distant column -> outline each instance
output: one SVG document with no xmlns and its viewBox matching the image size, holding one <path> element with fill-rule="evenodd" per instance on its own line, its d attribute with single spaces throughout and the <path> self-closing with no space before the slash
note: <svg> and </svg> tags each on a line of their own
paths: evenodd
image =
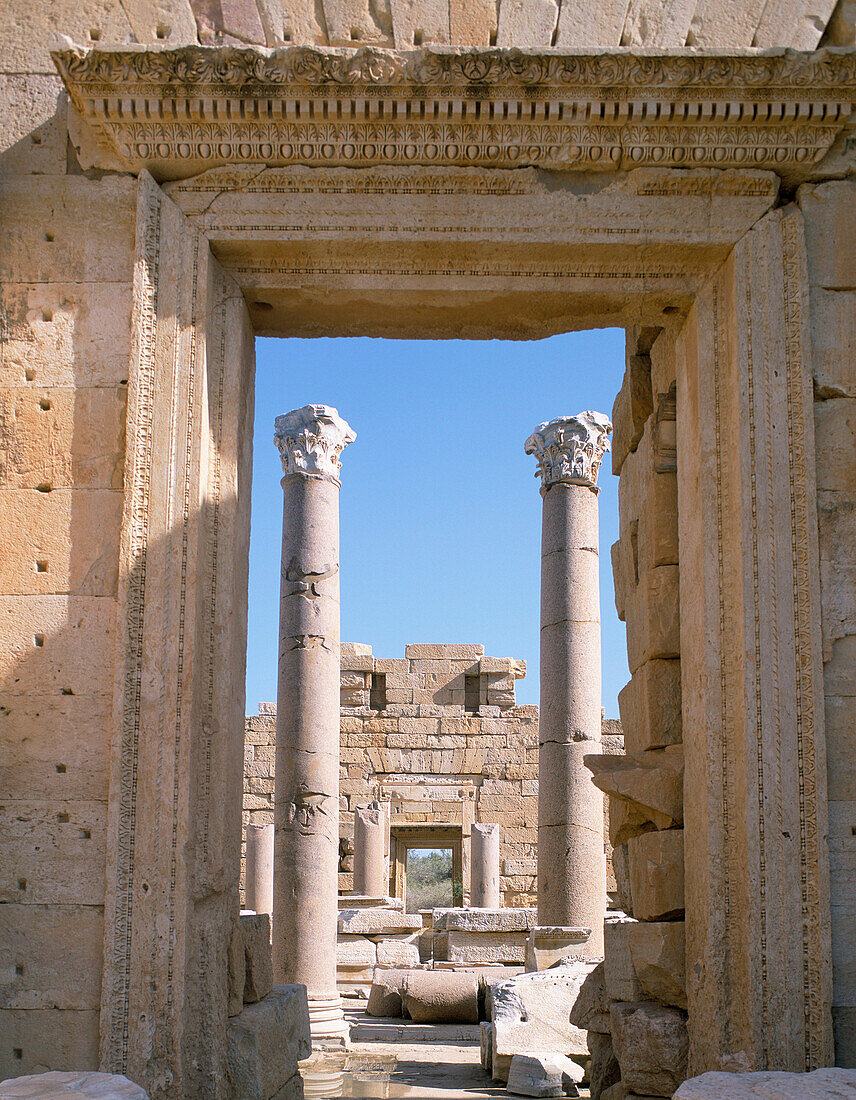
<svg viewBox="0 0 856 1100">
<path fill-rule="evenodd" d="M 282 546 L 276 747 L 273 948 L 274 981 L 307 986 L 313 1046 L 345 1041 L 348 1034 L 336 985 L 336 951 L 338 918 L 340 635 L 339 580 L 339 454 L 356 436 L 334 408 L 312 404 L 276 418 L 275 442 L 282 456 L 284 501 Z"/>
<path fill-rule="evenodd" d="M 248 824 L 246 828 L 246 854 L 245 899 L 246 908 L 259 913 L 273 914 L 274 854 L 274 824 Z"/>
<path fill-rule="evenodd" d="M 387 856 L 388 816 L 386 809 L 382 803 L 375 801 L 367 805 L 356 807 L 354 819 L 354 866 L 353 893 L 377 898 L 387 896 L 389 889 Z"/>
<path fill-rule="evenodd" d="M 601 644 L 600 640 L 597 476 L 611 429 L 609 419 L 597 412 L 584 412 L 575 417 L 561 417 L 540 425 L 525 443 L 526 453 L 536 456 L 543 500 L 542 537 L 538 869 L 538 925 L 591 928 L 584 953 L 602 955 L 606 895 L 602 794 L 594 785 L 582 757 L 596 751 L 601 738 Z"/>
<path fill-rule="evenodd" d="M 472 823 L 471 828 L 470 873 L 470 900 L 472 906 L 493 909 L 500 908 L 499 876 L 500 870 L 500 827 L 498 823 Z"/>
</svg>

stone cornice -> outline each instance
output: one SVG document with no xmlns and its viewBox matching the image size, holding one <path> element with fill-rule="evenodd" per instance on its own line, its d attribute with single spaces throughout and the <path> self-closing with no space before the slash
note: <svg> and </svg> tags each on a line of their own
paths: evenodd
<svg viewBox="0 0 856 1100">
<path fill-rule="evenodd" d="M 603 456 L 610 449 L 609 436 L 613 426 L 606 415 L 591 411 L 585 411 L 573 416 L 559 417 L 539 425 L 526 441 L 524 447 L 525 453 L 534 455 L 538 464 L 536 475 L 542 479 L 541 493 L 545 493 L 552 486 L 559 483 L 581 485 L 598 492 L 597 480 Z"/>
<path fill-rule="evenodd" d="M 330 165 L 454 165 L 614 170 L 646 165 L 774 168 L 781 175 L 803 175 L 831 146 L 856 104 L 856 50 L 825 49 L 809 55 L 787 50 L 727 54 L 707 52 L 597 52 L 425 49 L 410 52 L 293 47 L 279 50 L 189 47 L 176 50 L 64 50 L 53 55 L 76 109 L 99 138 L 129 168 L 147 167 L 159 176 L 186 176 L 216 165 L 243 163 Z"/>
</svg>

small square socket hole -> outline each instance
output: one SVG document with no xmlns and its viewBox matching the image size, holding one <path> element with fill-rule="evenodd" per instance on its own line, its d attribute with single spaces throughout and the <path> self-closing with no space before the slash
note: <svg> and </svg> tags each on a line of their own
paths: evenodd
<svg viewBox="0 0 856 1100">
<path fill-rule="evenodd" d="M 23 878 L 19 878 L 17 881 L 17 886 L 20 891 L 26 891 L 27 887 L 27 880 Z"/>
<path fill-rule="evenodd" d="M 55 234 L 51 231 L 47 231 L 45 234 L 45 242 L 55 242 Z"/>
<path fill-rule="evenodd" d="M 53 315 L 52 310 L 48 309 L 42 309 L 42 320 L 45 322 L 51 322 L 53 319 Z"/>
<path fill-rule="evenodd" d="M 22 977 L 24 974 L 24 966 L 21 964 L 16 964 L 15 969 L 15 973 L 17 977 Z"/>
<path fill-rule="evenodd" d="M 25 380 L 30 382 L 34 381 L 36 377 L 36 371 L 32 368 L 25 368 Z"/>
<path fill-rule="evenodd" d="M 79 829 L 79 839 L 91 839 L 91 831 L 88 829 Z"/>
<path fill-rule="evenodd" d="M 64 812 L 60 812 L 56 814 L 56 819 L 58 823 L 69 823 L 69 814 Z"/>
<path fill-rule="evenodd" d="M 47 573 L 49 570 L 49 564 L 47 560 L 36 560 L 36 571 L 39 573 Z"/>
<path fill-rule="evenodd" d="M 13 1057 L 17 1060 L 23 1060 L 23 1053 L 22 1048 L 17 1048 L 13 1048 Z"/>
<path fill-rule="evenodd" d="M 37 491 L 44 493 L 49 493 L 52 491 L 52 487 L 51 483 L 47 482 L 43 482 L 36 486 Z"/>
<path fill-rule="evenodd" d="M 67 770 L 67 766 L 63 763 L 59 763 L 55 766 L 57 774 L 66 774 Z"/>
<path fill-rule="evenodd" d="M 100 29 L 96 28 L 89 29 L 89 37 L 91 41 L 96 41 L 100 40 L 101 34 Z"/>
<path fill-rule="evenodd" d="M 52 407 L 49 399 L 43 397 L 39 399 L 39 406 L 42 411 L 49 411 Z"/>
<path fill-rule="evenodd" d="M 34 645 L 39 648 L 44 647 L 45 641 L 45 635 L 41 634 L 36 634 L 34 637 Z"/>
<path fill-rule="evenodd" d="M 170 27 L 163 25 L 158 25 L 156 28 L 156 39 L 163 40 L 168 38 L 170 33 Z"/>
</svg>

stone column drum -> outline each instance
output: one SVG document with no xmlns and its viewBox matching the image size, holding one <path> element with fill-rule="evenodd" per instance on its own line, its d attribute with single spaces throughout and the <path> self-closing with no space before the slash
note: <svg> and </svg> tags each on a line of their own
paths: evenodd
<svg viewBox="0 0 856 1100">
<path fill-rule="evenodd" d="M 474 823 L 471 827 L 470 868 L 470 902 L 473 907 L 497 909 L 501 906 L 499 886 L 500 862 L 500 827 L 498 823 Z"/>
<path fill-rule="evenodd" d="M 246 830 L 246 859 L 245 900 L 246 908 L 259 913 L 273 914 L 274 868 L 274 824 L 248 824 Z"/>
<path fill-rule="evenodd" d="M 387 855 L 387 842 L 389 817 L 385 806 L 377 800 L 369 804 L 357 807 L 354 816 L 354 863 L 353 890 L 354 894 L 378 898 L 386 896 L 389 890 L 389 881 Z"/>
<path fill-rule="evenodd" d="M 345 1043 L 347 1032 L 336 984 L 336 955 L 338 910 L 340 625 L 339 588 L 339 454 L 356 436 L 334 408 L 312 404 L 276 418 L 275 442 L 282 456 L 284 494 L 274 812 L 275 822 L 273 944 L 274 981 L 307 986 L 313 1046 Z"/>
<path fill-rule="evenodd" d="M 602 955 L 606 892 L 603 832 L 603 798 L 583 763 L 584 756 L 596 751 L 601 738 L 601 648 L 600 641 L 597 478 L 602 458 L 609 446 L 610 421 L 600 413 L 584 412 L 575 417 L 560 417 L 540 425 L 526 441 L 525 452 L 536 456 L 543 500 L 541 600 L 538 875 L 538 925 L 592 929 L 579 954 Z"/>
</svg>

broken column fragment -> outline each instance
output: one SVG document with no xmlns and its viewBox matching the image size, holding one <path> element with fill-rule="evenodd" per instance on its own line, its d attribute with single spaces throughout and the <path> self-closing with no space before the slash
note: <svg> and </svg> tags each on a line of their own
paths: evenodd
<svg viewBox="0 0 856 1100">
<path fill-rule="evenodd" d="M 495 823 L 474 823 L 471 827 L 471 844 L 470 863 L 471 871 L 470 904 L 474 907 L 496 909 L 500 907 L 499 875 L 500 871 L 500 825 Z"/>
<path fill-rule="evenodd" d="M 313 1045 L 345 1042 L 347 1031 L 336 983 L 339 833 L 339 717 L 340 695 L 339 520 L 340 453 L 356 436 L 334 408 L 313 404 L 276 418 L 275 440 L 282 459 L 284 496 L 276 748 L 273 953 L 274 981 L 299 983 L 307 987 Z"/>
<path fill-rule="evenodd" d="M 389 822 L 388 810 L 382 803 L 375 801 L 370 804 L 356 807 L 354 818 L 354 869 L 353 890 L 356 895 L 385 896 L 389 890 L 389 879 L 387 857 Z"/>
<path fill-rule="evenodd" d="M 606 876 L 603 840 L 603 800 L 583 763 L 583 756 L 599 749 L 601 738 L 601 687 L 597 477 L 612 426 L 607 417 L 595 412 L 584 412 L 575 417 L 560 417 L 540 425 L 526 441 L 525 452 L 536 456 L 543 500 L 541 596 L 541 699 L 539 760 L 538 925 L 591 928 L 587 943 L 577 948 L 577 953 L 595 957 L 602 956 L 606 890 Z"/>
</svg>

